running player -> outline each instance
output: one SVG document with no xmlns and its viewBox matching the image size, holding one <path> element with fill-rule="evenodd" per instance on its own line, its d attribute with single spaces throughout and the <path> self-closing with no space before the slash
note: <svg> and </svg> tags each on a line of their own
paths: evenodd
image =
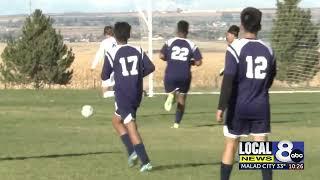
<svg viewBox="0 0 320 180">
<path fill-rule="evenodd" d="M 130 168 L 136 164 L 137 157 L 139 157 L 142 163 L 140 170 L 142 172 L 151 170 L 152 168 L 151 164 L 135 122 L 136 116 L 136 112 L 142 99 L 143 91 L 143 78 L 153 72 L 155 68 L 150 60 L 140 47 L 135 47 L 126 43 L 130 37 L 131 27 L 127 22 L 117 22 L 114 27 L 114 31 L 118 46 L 107 51 L 106 57 L 101 76 L 103 81 L 109 79 L 113 71 L 115 83 L 114 87 L 115 93 L 115 101 L 116 111 L 112 121 L 113 125 L 125 146 L 127 150 L 129 158 L 128 159 L 128 164 Z"/>
<path fill-rule="evenodd" d="M 189 29 L 189 23 L 183 20 L 182 20 L 177 23 L 177 37 L 168 40 L 164 45 L 161 50 L 159 58 L 167 62 L 167 66 L 165 71 L 164 84 L 166 93 L 169 93 L 166 101 L 164 107 L 166 111 L 170 111 L 173 103 L 176 97 L 177 105 L 176 114 L 174 123 L 173 128 L 178 128 L 181 121 L 184 113 L 187 94 L 189 90 L 192 77 L 191 72 L 191 65 L 201 66 L 202 62 L 202 56 L 200 52 L 198 47 L 191 41 L 187 37 Z"/>
<path fill-rule="evenodd" d="M 99 50 L 97 52 L 93 61 L 92 60 L 91 69 L 92 72 L 96 68 L 100 61 L 102 59 L 105 57 L 105 53 L 110 49 L 116 46 L 118 44 L 113 36 L 113 28 L 110 26 L 105 26 L 104 30 L 104 34 L 105 38 L 100 44 Z M 114 82 L 113 73 L 108 80 L 102 82 L 101 87 L 102 85 L 103 97 L 105 98 L 110 97 L 114 95 L 114 91 L 113 91 L 112 87 L 114 84 Z"/>
<path fill-rule="evenodd" d="M 216 118 L 218 122 L 222 122 L 224 109 L 228 108 L 224 127 L 225 145 L 222 157 L 221 170 L 221 180 L 228 180 L 232 170 L 235 153 L 238 147 L 240 136 L 252 135 L 254 141 L 267 141 L 267 134 L 270 133 L 270 112 L 269 95 L 268 91 L 272 84 L 276 73 L 276 62 L 273 50 L 262 41 L 257 38 L 257 34 L 261 27 L 261 22 L 262 12 L 255 8 L 247 7 L 241 13 L 241 26 L 244 31 L 243 38 L 232 43 L 227 49 L 225 63 L 225 71 L 223 79 L 220 98 Z M 272 170 L 262 170 L 262 174 L 263 180 L 272 180 Z"/>
</svg>

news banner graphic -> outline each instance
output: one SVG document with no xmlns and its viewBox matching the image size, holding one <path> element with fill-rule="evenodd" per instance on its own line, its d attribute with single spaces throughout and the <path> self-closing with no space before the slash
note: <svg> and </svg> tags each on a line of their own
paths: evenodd
<svg viewBox="0 0 320 180">
<path fill-rule="evenodd" d="M 267 169 L 280 170 L 304 170 L 304 142 L 300 141 L 281 141 L 279 142 L 239 142 L 239 169 L 242 170 Z"/>
</svg>

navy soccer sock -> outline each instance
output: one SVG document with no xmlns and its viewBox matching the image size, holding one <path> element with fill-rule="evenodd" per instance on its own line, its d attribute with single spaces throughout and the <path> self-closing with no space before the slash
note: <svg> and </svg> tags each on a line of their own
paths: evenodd
<svg viewBox="0 0 320 180">
<path fill-rule="evenodd" d="M 134 145 L 134 149 L 140 159 L 142 163 L 142 165 L 144 165 L 150 162 L 149 158 L 146 152 L 144 144 L 140 143 L 141 144 Z"/>
<path fill-rule="evenodd" d="M 266 170 L 262 170 L 262 179 L 265 180 L 272 180 L 272 170 L 268 169 L 264 169 Z"/>
<path fill-rule="evenodd" d="M 177 110 L 176 112 L 175 123 L 180 124 L 181 121 L 184 114 L 184 111 Z"/>
<path fill-rule="evenodd" d="M 233 165 L 229 165 L 222 163 L 221 164 L 220 175 L 220 179 L 223 180 L 229 180 L 230 175 L 233 167 Z"/>
<path fill-rule="evenodd" d="M 129 156 L 134 152 L 134 148 L 132 143 L 128 134 L 123 134 L 125 135 L 120 136 L 122 141 L 126 148 L 128 153 L 128 157 Z"/>
<path fill-rule="evenodd" d="M 176 112 L 175 123 L 180 124 L 181 121 L 184 114 L 184 106 L 179 103 L 178 103 Z"/>
</svg>

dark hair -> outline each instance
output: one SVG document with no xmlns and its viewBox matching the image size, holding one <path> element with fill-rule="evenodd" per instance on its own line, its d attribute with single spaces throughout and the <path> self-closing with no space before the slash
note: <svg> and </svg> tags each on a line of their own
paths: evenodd
<svg viewBox="0 0 320 180">
<path fill-rule="evenodd" d="M 114 26 L 114 32 L 116 40 L 122 42 L 127 42 L 130 37 L 131 26 L 126 22 L 116 22 Z"/>
<path fill-rule="evenodd" d="M 113 30 L 112 26 L 105 26 L 104 29 L 104 35 L 108 35 L 113 36 Z"/>
<path fill-rule="evenodd" d="M 261 30 L 261 24 L 262 12 L 256 8 L 250 7 L 246 7 L 241 13 L 241 23 L 246 31 L 253 33 L 256 33 Z"/>
<path fill-rule="evenodd" d="M 188 34 L 189 28 L 189 23 L 186 21 L 182 20 L 178 22 L 177 25 L 177 31 L 186 35 Z"/>
<path fill-rule="evenodd" d="M 233 25 L 231 26 L 230 26 L 227 32 L 232 34 L 236 36 L 237 37 L 238 37 L 240 29 L 237 25 Z"/>
</svg>

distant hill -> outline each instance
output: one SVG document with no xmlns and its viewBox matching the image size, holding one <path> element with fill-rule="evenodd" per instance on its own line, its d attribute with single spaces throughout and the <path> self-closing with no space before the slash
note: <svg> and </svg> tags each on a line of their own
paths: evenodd
<svg viewBox="0 0 320 180">
<path fill-rule="evenodd" d="M 157 11 L 153 12 L 153 34 L 158 38 L 168 38 L 174 36 L 176 22 L 182 19 L 189 21 L 191 25 L 190 34 L 190 38 L 198 40 L 217 40 L 223 37 L 228 27 L 232 24 L 239 24 L 239 17 L 241 9 L 229 9 L 231 10 L 215 11 L 179 11 L 161 12 Z M 75 42 L 80 41 L 100 41 L 102 38 L 102 30 L 105 25 L 111 25 L 118 21 L 127 21 L 133 26 L 132 39 L 141 39 L 147 36 L 147 29 L 142 19 L 137 12 L 104 13 L 93 13 L 71 12 L 70 13 L 54 14 L 47 14 L 55 20 L 55 26 L 64 36 L 67 41 Z M 18 37 L 20 33 L 20 30 L 27 15 L 8 15 L 6 16 L 0 16 L 0 41 L 5 41 L 5 39 L 11 36 L 14 37 Z M 272 26 L 272 20 L 275 15 L 276 9 L 272 8 L 268 9 L 260 9 L 263 13 L 263 26 L 264 28 L 260 36 L 267 39 L 270 33 L 270 30 Z M 320 24 L 320 8 L 312 8 L 313 21 Z"/>
</svg>

